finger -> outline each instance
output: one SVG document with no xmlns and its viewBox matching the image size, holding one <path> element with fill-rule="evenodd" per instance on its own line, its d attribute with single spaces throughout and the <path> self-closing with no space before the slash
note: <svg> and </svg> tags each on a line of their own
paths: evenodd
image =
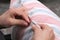
<svg viewBox="0 0 60 40">
<path fill-rule="evenodd" d="M 39 24 L 42 30 L 46 29 L 46 26 L 48 25 L 43 24 Z"/>
<path fill-rule="evenodd" d="M 54 32 L 52 30 L 50 33 L 51 38 L 53 35 L 54 37 Z"/>
<path fill-rule="evenodd" d="M 28 13 L 26 12 L 25 11 L 22 15 L 23 18 L 29 23 L 30 23 L 29 16 L 28 18 Z"/>
<path fill-rule="evenodd" d="M 47 31 L 52 32 L 54 30 L 49 26 L 47 24 L 45 30 L 49 30 Z"/>
<path fill-rule="evenodd" d="M 50 35 L 51 39 L 49 40 L 54 40 L 55 38 L 54 32 L 52 31 L 51 30 Z"/>
<path fill-rule="evenodd" d="M 10 18 L 10 24 L 13 25 L 17 25 L 28 26 L 28 23 L 23 20 L 15 19 Z"/>
<path fill-rule="evenodd" d="M 43 30 L 51 30 L 52 28 L 45 24 L 40 24 L 40 26 L 42 29 Z"/>
<path fill-rule="evenodd" d="M 49 26 L 45 24 L 42 26 L 42 27 L 44 31 L 51 32 L 54 30 Z"/>
<path fill-rule="evenodd" d="M 38 31 L 39 30 L 40 32 L 41 29 L 37 27 L 34 25 L 33 24 L 32 28 L 34 31 Z"/>
<path fill-rule="evenodd" d="M 24 7 L 20 7 L 22 8 L 19 8 L 16 10 L 17 14 L 23 17 L 23 19 L 24 19 L 28 22 L 30 22 L 28 16 L 27 9 Z"/>
</svg>

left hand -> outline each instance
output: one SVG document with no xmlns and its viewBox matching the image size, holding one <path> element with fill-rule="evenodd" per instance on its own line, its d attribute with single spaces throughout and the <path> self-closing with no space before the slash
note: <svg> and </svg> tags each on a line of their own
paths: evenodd
<svg viewBox="0 0 60 40">
<path fill-rule="evenodd" d="M 11 26 L 18 25 L 23 26 L 27 26 L 28 24 L 29 22 L 30 24 L 30 21 L 28 17 L 27 9 L 24 7 L 19 8 L 17 11 L 17 9 L 13 9 L 13 8 L 8 10 L 3 14 L 0 16 L 0 25 L 8 27 L 9 26 L 10 27 Z M 18 16 L 19 19 L 17 19 Z M 22 19 L 21 20 L 21 18 L 22 18 Z"/>
</svg>

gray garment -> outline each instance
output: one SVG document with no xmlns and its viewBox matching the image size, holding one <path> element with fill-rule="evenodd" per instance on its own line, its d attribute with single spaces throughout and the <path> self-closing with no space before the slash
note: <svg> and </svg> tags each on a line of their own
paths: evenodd
<svg viewBox="0 0 60 40">
<path fill-rule="evenodd" d="M 11 37 L 12 39 L 13 40 L 31 40 L 33 35 L 33 31 L 31 27 L 25 28 L 18 27 L 14 27 L 12 33 Z"/>
<path fill-rule="evenodd" d="M 3 33 L 0 31 L 0 40 L 5 40 Z"/>
</svg>

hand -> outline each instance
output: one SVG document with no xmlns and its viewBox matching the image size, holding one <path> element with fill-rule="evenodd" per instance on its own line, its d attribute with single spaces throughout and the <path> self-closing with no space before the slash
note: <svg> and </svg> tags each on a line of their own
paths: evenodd
<svg viewBox="0 0 60 40">
<path fill-rule="evenodd" d="M 29 22 L 30 22 L 28 17 L 27 10 L 26 11 L 25 7 L 22 7 L 18 9 L 16 8 L 10 9 L 0 16 L 0 25 L 4 26 L 8 26 L 19 25 L 24 26 L 22 25 L 27 26 Z"/>
<path fill-rule="evenodd" d="M 49 26 L 42 24 L 40 26 L 42 29 L 39 28 L 34 25 L 33 26 L 32 28 L 34 32 L 34 36 L 33 36 L 32 40 L 54 40 L 54 36 L 55 38 L 54 33 L 52 29 L 52 28 L 49 27 Z"/>
</svg>

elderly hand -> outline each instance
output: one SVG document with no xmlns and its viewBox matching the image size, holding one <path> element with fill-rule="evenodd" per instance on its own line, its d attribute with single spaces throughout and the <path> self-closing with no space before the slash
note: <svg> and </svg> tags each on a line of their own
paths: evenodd
<svg viewBox="0 0 60 40">
<path fill-rule="evenodd" d="M 34 25 L 33 26 L 32 28 L 34 32 L 34 36 L 33 36 L 32 40 L 54 40 L 54 36 L 55 38 L 54 33 L 52 29 L 52 28 L 49 27 L 49 26 L 42 24 L 40 26 L 42 29 L 39 28 Z"/>
<path fill-rule="evenodd" d="M 29 20 L 26 8 L 24 7 L 22 7 L 18 9 L 14 8 L 16 9 L 10 9 L 0 16 L 0 25 L 5 26 L 9 26 L 18 25 L 23 26 L 27 26 L 30 21 Z"/>
</svg>

